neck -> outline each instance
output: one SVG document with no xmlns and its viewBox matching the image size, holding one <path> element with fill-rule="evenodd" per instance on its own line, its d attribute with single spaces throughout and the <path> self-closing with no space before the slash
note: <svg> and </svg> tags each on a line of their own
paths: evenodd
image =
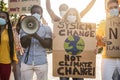
<svg viewBox="0 0 120 80">
<path fill-rule="evenodd" d="M 5 26 L 0 26 L 0 33 L 2 33 L 2 31 L 7 27 Z"/>
</svg>

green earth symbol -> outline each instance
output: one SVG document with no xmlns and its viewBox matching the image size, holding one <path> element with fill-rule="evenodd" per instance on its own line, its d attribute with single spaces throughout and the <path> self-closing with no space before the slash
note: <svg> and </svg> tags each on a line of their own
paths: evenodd
<svg viewBox="0 0 120 80">
<path fill-rule="evenodd" d="M 83 39 L 81 37 L 77 36 L 70 36 L 67 38 L 66 39 L 64 43 L 64 48 L 67 53 L 72 55 L 76 55 L 81 53 L 81 51 L 82 53 L 85 47 L 85 44 Z"/>
</svg>

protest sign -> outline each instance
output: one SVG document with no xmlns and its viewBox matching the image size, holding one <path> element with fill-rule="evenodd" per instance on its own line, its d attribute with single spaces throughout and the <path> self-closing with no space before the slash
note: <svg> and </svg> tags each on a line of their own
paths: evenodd
<svg viewBox="0 0 120 80">
<path fill-rule="evenodd" d="M 40 0 L 8 0 L 8 7 L 10 14 L 17 14 L 30 13 L 30 8 L 34 5 L 40 5 Z"/>
<path fill-rule="evenodd" d="M 106 50 L 107 53 L 107 56 L 110 57 L 120 57 L 120 18 L 118 17 L 110 17 L 112 18 L 107 18 L 106 30 L 106 34 L 107 40 L 106 48 L 107 52 Z"/>
<path fill-rule="evenodd" d="M 96 46 L 96 38 L 95 33 L 96 29 L 96 25 L 92 23 L 66 23 L 61 21 L 59 22 L 54 23 L 54 29 L 53 29 L 55 37 L 53 40 L 53 75 L 56 76 L 65 77 L 82 78 L 94 78 L 96 74 L 95 75 L 96 69 L 96 56 L 95 52 Z"/>
</svg>

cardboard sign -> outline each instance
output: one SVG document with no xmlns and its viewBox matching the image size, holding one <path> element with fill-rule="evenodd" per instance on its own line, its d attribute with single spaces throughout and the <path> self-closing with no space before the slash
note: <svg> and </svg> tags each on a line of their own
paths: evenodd
<svg viewBox="0 0 120 80">
<path fill-rule="evenodd" d="M 17 14 L 30 13 L 30 8 L 34 5 L 40 5 L 40 0 L 8 0 L 8 6 L 10 14 Z"/>
<path fill-rule="evenodd" d="M 106 30 L 107 44 L 106 43 L 107 56 L 112 57 L 120 57 L 120 17 L 111 17 L 113 18 L 109 18 L 107 19 Z"/>
<path fill-rule="evenodd" d="M 53 40 L 53 76 L 61 77 L 65 77 L 82 78 L 95 78 L 95 74 L 96 70 L 95 66 L 96 60 L 95 62 L 96 58 L 95 52 L 96 46 L 96 39 L 95 37 L 96 25 L 91 23 L 67 23 L 63 22 L 59 21 L 61 22 L 54 23 L 54 32 L 55 38 Z"/>
</svg>

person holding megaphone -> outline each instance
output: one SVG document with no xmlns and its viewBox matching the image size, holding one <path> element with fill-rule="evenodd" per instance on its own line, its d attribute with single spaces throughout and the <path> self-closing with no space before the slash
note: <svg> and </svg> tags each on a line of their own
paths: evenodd
<svg viewBox="0 0 120 80">
<path fill-rule="evenodd" d="M 28 20 L 26 18 L 24 25 L 20 25 L 25 27 L 26 24 L 26 26 L 25 31 L 24 30 L 25 29 L 21 29 L 20 33 L 21 43 L 25 50 L 23 56 L 22 55 L 21 66 L 21 80 L 32 80 L 33 78 L 33 76 L 34 72 L 35 72 L 37 76 L 37 80 L 47 80 L 48 66 L 47 61 L 47 57 L 46 48 L 51 48 L 52 44 L 52 32 L 49 26 L 44 26 L 46 25 L 41 24 L 41 20 L 43 12 L 42 8 L 41 7 L 37 5 L 33 5 L 31 9 L 31 15 L 34 16 L 39 23 L 39 25 L 35 24 L 38 22 L 35 21 L 34 23 L 34 19 L 32 22 L 32 19 Z M 39 27 L 37 31 L 36 29 L 36 32 L 32 34 L 29 31 L 33 31 L 31 30 L 33 29 L 34 32 L 34 28 L 33 28 L 30 27 L 37 27 L 35 28 Z M 27 32 L 24 32 L 27 31 L 29 32 L 28 33 Z M 29 26 L 30 28 L 30 30 L 29 30 Z M 24 18 L 23 21 L 24 23 Z M 29 22 L 30 20 L 30 24 Z M 31 34 L 29 34 L 28 34 L 29 33 Z"/>
</svg>

